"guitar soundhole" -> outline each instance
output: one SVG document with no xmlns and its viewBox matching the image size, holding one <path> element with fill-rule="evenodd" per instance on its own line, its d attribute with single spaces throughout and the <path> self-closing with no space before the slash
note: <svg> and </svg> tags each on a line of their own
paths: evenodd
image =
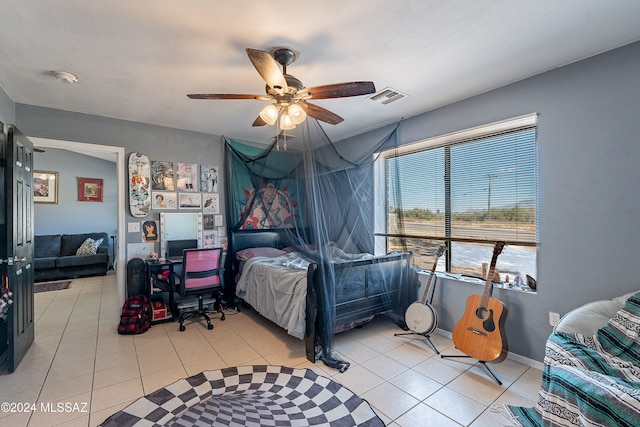
<svg viewBox="0 0 640 427">
<path fill-rule="evenodd" d="M 495 331 L 495 323 L 493 320 L 493 310 L 489 310 L 483 307 L 479 307 L 476 311 L 477 317 L 482 320 L 482 324 L 484 331 L 491 332 Z"/>
<path fill-rule="evenodd" d="M 476 315 L 478 319 L 485 320 L 489 317 L 489 311 L 484 307 L 478 307 L 476 311 Z"/>
</svg>

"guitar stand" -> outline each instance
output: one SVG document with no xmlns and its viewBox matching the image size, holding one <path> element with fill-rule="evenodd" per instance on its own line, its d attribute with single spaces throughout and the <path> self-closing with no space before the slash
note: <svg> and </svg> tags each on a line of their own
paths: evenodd
<svg viewBox="0 0 640 427">
<path fill-rule="evenodd" d="M 407 332 L 405 333 L 395 333 L 394 336 L 402 336 L 413 335 L 417 336 L 424 337 L 432 347 L 436 353 L 436 354 L 440 354 L 440 352 L 432 341 L 429 334 L 422 334 L 414 332 Z"/>
<path fill-rule="evenodd" d="M 486 369 L 497 382 L 500 386 L 502 383 L 500 380 L 490 368 L 487 364 L 487 362 L 485 361 L 479 361 L 479 363 L 483 365 Z M 464 355 L 441 355 L 441 358 L 469 358 L 472 356 Z"/>
</svg>

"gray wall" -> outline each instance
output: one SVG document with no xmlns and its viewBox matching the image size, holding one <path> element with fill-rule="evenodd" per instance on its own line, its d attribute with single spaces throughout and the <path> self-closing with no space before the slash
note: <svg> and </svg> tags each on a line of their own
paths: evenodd
<svg viewBox="0 0 640 427">
<path fill-rule="evenodd" d="M 112 162 L 60 149 L 46 148 L 44 153 L 35 153 L 34 160 L 34 171 L 42 170 L 59 172 L 58 204 L 45 204 L 35 203 L 34 208 L 35 235 L 74 233 L 105 232 L 111 236 L 116 234 L 117 226 L 117 183 L 116 164 Z M 103 202 L 85 202 L 77 200 L 77 177 L 103 179 Z M 111 238 L 108 243 L 110 247 L 109 256 L 113 255 Z"/>
<path fill-rule="evenodd" d="M 15 124 L 15 104 L 0 85 L 0 120 L 5 126 L 8 124 Z"/>
<path fill-rule="evenodd" d="M 541 361 L 544 356 L 544 344 L 552 329 L 548 322 L 548 311 L 564 313 L 584 303 L 594 300 L 611 298 L 640 288 L 637 265 L 640 239 L 640 193 L 637 188 L 640 181 L 640 121 L 638 117 L 640 110 L 640 43 L 636 43 L 487 93 L 407 120 L 402 126 L 400 136 L 405 143 L 532 112 L 539 113 L 538 139 L 539 169 L 539 201 L 538 294 L 532 295 L 497 289 L 494 295 L 505 303 L 509 311 L 506 326 L 510 350 L 517 354 Z M 450 331 L 464 312 L 467 295 L 481 293 L 482 287 L 449 280 L 439 280 L 435 299 L 442 317 L 440 328 Z M 348 143 L 363 144 L 367 139 L 380 137 L 388 128 L 349 139 Z"/>
<path fill-rule="evenodd" d="M 59 110 L 16 103 L 16 115 L 21 131 L 28 136 L 111 146 L 124 147 L 126 156 L 134 152 L 142 152 L 152 160 L 156 160 L 202 164 L 223 165 L 223 146 L 222 137 L 174 129 Z M 142 232 L 127 233 L 126 242 L 120 245 L 121 250 L 127 251 L 127 243 L 142 243 Z M 159 211 L 154 211 L 146 218 L 133 218 L 127 208 L 126 223 L 137 222 L 154 219 L 159 221 Z M 219 189 L 224 188 L 224 175 L 219 173 Z M 223 215 L 224 195 L 220 193 L 220 206 Z M 156 242 L 155 250 L 160 252 L 160 245 Z M 128 195 L 124 196 L 128 204 Z"/>
</svg>

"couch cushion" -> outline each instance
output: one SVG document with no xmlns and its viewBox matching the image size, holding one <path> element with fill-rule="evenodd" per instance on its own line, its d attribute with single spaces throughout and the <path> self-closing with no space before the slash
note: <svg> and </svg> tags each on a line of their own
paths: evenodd
<svg viewBox="0 0 640 427">
<path fill-rule="evenodd" d="M 69 256 L 71 255 L 75 256 L 77 251 L 85 240 L 89 238 L 96 240 L 101 238 L 104 239 L 101 246 L 106 246 L 107 233 L 92 233 L 70 234 L 63 234 L 61 241 L 61 247 L 60 256 Z"/>
<path fill-rule="evenodd" d="M 76 252 L 76 255 L 94 255 L 97 253 L 97 249 L 103 241 L 103 238 L 95 240 L 91 238 L 87 238 L 78 249 Z"/>
<path fill-rule="evenodd" d="M 34 258 L 53 257 L 59 256 L 61 247 L 61 237 L 60 233 L 55 235 L 47 235 L 35 236 L 34 243 Z"/>
<path fill-rule="evenodd" d="M 39 258 L 34 258 L 34 269 L 38 270 L 45 269 L 50 269 L 55 268 L 58 257 L 43 257 Z"/>
<path fill-rule="evenodd" d="M 58 258 L 56 262 L 56 266 L 60 268 L 65 267 L 73 267 L 77 266 L 98 264 L 102 263 L 106 265 L 108 261 L 108 254 L 98 254 L 96 255 L 81 255 L 77 256 L 75 255 L 63 257 Z"/>
</svg>

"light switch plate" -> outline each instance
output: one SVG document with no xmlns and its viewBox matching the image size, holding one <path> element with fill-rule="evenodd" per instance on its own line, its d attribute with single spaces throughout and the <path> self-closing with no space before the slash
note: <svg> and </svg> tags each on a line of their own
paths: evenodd
<svg viewBox="0 0 640 427">
<path fill-rule="evenodd" d="M 559 313 L 555 312 L 549 312 L 549 322 L 551 326 L 555 326 L 559 323 L 560 319 L 560 317 Z"/>
</svg>

